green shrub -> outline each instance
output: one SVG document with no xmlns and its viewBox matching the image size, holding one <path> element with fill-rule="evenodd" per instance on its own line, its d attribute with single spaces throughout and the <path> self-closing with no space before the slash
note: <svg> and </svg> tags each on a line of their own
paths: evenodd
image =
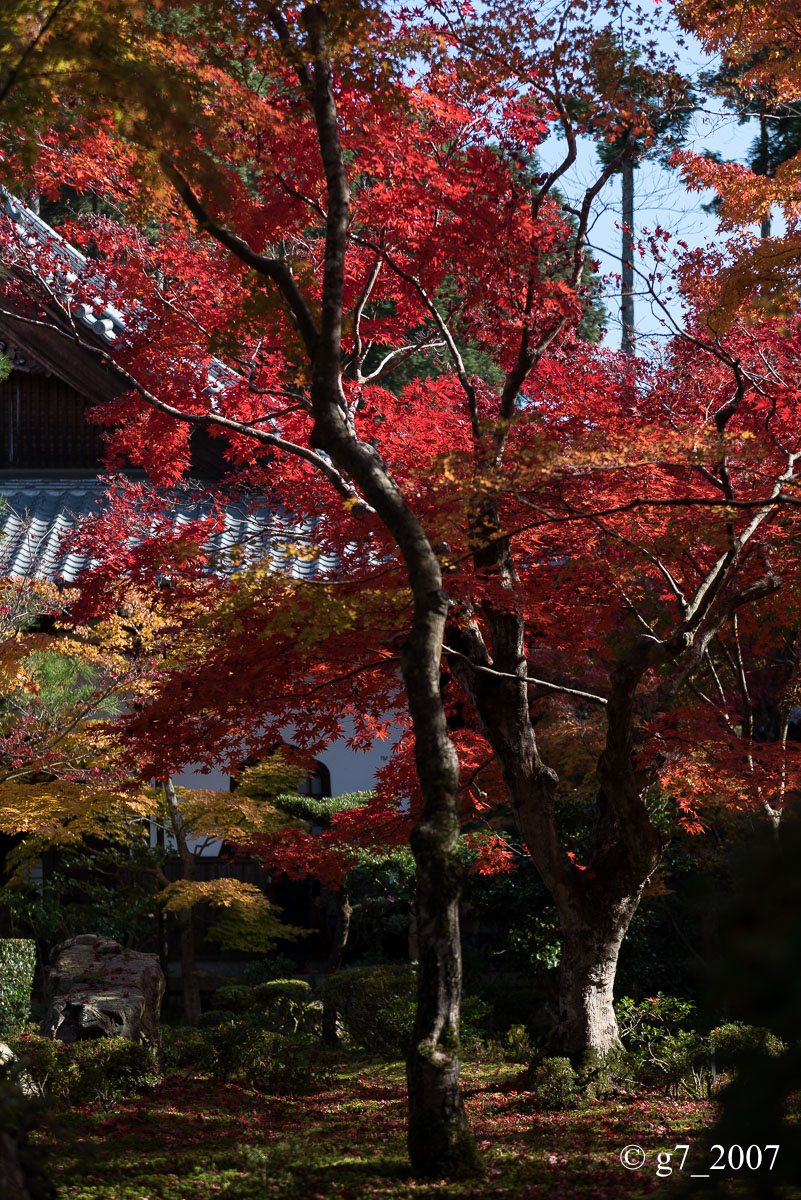
<svg viewBox="0 0 801 1200">
<path fill-rule="evenodd" d="M 109 1104 L 136 1093 L 152 1089 L 159 1082 L 155 1057 L 148 1047 L 115 1037 L 88 1039 L 66 1044 L 35 1034 L 26 1034 L 12 1041 L 12 1046 L 35 1082 L 42 1090 L 71 1104 Z"/>
<path fill-rule="evenodd" d="M 62 1079 L 65 1069 L 68 1048 L 65 1043 L 41 1036 L 37 1033 L 26 1032 L 11 1040 L 11 1047 L 24 1062 L 25 1068 L 41 1090 L 57 1096 L 61 1095 Z"/>
<path fill-rule="evenodd" d="M 531 1070 L 528 1079 L 528 1086 L 536 1106 L 543 1109 L 557 1111 L 575 1107 L 579 1104 L 580 1092 L 577 1076 L 567 1057 L 553 1057 L 545 1059 Z"/>
<path fill-rule="evenodd" d="M 712 1030 L 709 1036 L 710 1043 L 716 1054 L 717 1066 L 722 1068 L 733 1067 L 745 1056 L 760 1054 L 775 1057 L 782 1053 L 786 1045 L 767 1028 L 747 1025 L 741 1022 L 731 1022 Z"/>
<path fill-rule="evenodd" d="M 325 1051 L 316 1040 L 299 1037 L 288 1037 L 276 1032 L 260 1030 L 246 1044 L 240 1057 L 237 1073 L 246 1085 L 260 1092 L 279 1095 L 308 1094 L 329 1085 L 333 1076 L 333 1063 L 330 1053 Z"/>
<path fill-rule="evenodd" d="M 102 1103 L 107 1105 L 118 1099 L 153 1089 L 159 1080 L 154 1054 L 149 1047 L 117 1037 L 78 1040 L 70 1048 L 70 1054 L 77 1071 L 77 1080 L 70 1094 L 71 1103 Z"/>
<path fill-rule="evenodd" d="M 235 1078 L 254 1090 L 271 1094 L 306 1094 L 328 1084 L 332 1076 L 332 1056 L 313 1039 L 297 1035 L 290 1037 L 265 1027 L 251 1015 L 244 1017 L 231 1016 L 212 1027 L 162 1030 L 162 1063 L 164 1067 L 209 1074 L 221 1080 Z"/>
<path fill-rule="evenodd" d="M 28 939 L 0 939 L 0 1039 L 7 1040 L 22 1032 L 30 1016 L 30 1004 L 36 960 L 35 942 Z"/>
<path fill-rule="evenodd" d="M 415 1008 L 416 982 L 413 970 L 407 965 L 352 967 L 325 979 L 318 989 L 318 995 L 333 1002 L 345 1029 L 357 1045 L 371 1052 L 394 1055 L 405 1053 L 411 1034 Z"/>
<path fill-rule="evenodd" d="M 209 1071 L 214 1057 L 213 1049 L 208 1029 L 199 1027 L 185 1026 L 172 1027 L 168 1026 L 161 1026 L 159 1061 L 162 1070 L 174 1069 L 189 1072 L 193 1070 L 200 1072 Z M 212 1014 L 203 1014 L 207 1018 Z M 219 1018 L 220 1014 L 214 1014 Z"/>
<path fill-rule="evenodd" d="M 394 1056 L 405 1054 L 411 1037 L 416 1008 L 416 977 L 413 969 L 405 965 L 383 965 L 351 968 L 329 977 L 317 988 L 317 994 L 332 1001 L 346 1031 L 357 1045 L 371 1052 Z M 475 995 L 463 995 L 460 1036 L 463 1042 L 475 1041 L 480 1033 L 480 1027 L 487 1014 L 487 1004 Z"/>
<path fill-rule="evenodd" d="M 511 1063 L 530 1063 L 534 1054 L 534 1047 L 526 1026 L 522 1024 L 511 1025 L 504 1039 L 504 1058 Z"/>
<path fill-rule="evenodd" d="M 670 1095 L 700 1098 L 708 1094 L 710 1083 L 709 1041 L 691 1029 L 683 1028 L 691 1019 L 695 1007 L 691 1003 L 661 994 L 638 1003 L 629 998 L 622 998 L 615 1007 L 621 1034 L 628 1043 L 629 1059 L 635 1080 L 642 1084 L 663 1089 Z"/>
<path fill-rule="evenodd" d="M 307 981 L 288 978 L 269 981 L 256 985 L 253 989 L 257 1004 L 261 1006 L 270 1004 L 279 999 L 285 999 L 300 1003 L 307 1003 L 311 998 L 311 988 Z"/>
<path fill-rule="evenodd" d="M 252 1009 L 256 1003 L 253 988 L 247 985 L 232 984 L 234 985 L 224 985 L 216 989 L 213 996 L 212 1005 L 212 1011 L 223 1011 L 237 1013 L 243 1013 Z"/>
<path fill-rule="evenodd" d="M 281 979 L 257 984 L 253 990 L 256 1003 L 256 1009 L 266 1027 L 281 1033 L 311 1032 L 318 1015 L 311 1007 L 312 991 L 307 981 L 293 979 Z"/>
<path fill-rule="evenodd" d="M 621 1036 L 631 1049 L 640 1046 L 667 1033 L 672 1033 L 689 1022 L 694 1011 L 693 1003 L 660 994 L 638 1003 L 629 997 L 624 997 L 615 1003 L 615 1011 Z"/>
</svg>

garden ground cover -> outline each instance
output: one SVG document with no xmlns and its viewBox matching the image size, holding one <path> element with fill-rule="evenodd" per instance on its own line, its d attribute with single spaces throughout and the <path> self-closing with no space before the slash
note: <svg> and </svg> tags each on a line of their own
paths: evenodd
<svg viewBox="0 0 801 1200">
<path fill-rule="evenodd" d="M 557 1200 L 649 1196 L 664 1189 L 676 1196 L 680 1177 L 656 1178 L 657 1152 L 672 1151 L 677 1143 L 697 1143 L 714 1110 L 711 1103 L 674 1101 L 661 1096 L 626 1095 L 573 1112 L 543 1112 L 536 1109 L 518 1067 L 467 1063 L 464 1074 L 466 1105 L 486 1163 L 486 1176 L 470 1182 L 412 1181 L 405 1152 L 404 1066 L 343 1054 L 331 1087 L 312 1096 L 271 1096 L 208 1078 L 169 1076 L 154 1091 L 107 1109 L 88 1105 L 56 1113 L 50 1131 L 37 1135 L 51 1153 L 51 1170 L 63 1200 L 252 1200 L 257 1197 L 305 1200 L 347 1200 L 351 1198 L 506 1197 Z M 635 1142 L 648 1156 L 641 1170 L 627 1170 L 620 1164 L 620 1150 Z"/>
</svg>

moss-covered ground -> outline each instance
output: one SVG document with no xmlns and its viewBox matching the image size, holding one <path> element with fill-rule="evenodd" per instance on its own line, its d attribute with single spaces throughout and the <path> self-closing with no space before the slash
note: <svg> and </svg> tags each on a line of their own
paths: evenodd
<svg viewBox="0 0 801 1200">
<path fill-rule="evenodd" d="M 664 1189 L 675 1194 L 678 1183 L 695 1164 L 691 1148 L 683 1171 L 659 1178 L 657 1155 L 673 1152 L 672 1167 L 678 1167 L 678 1144 L 700 1145 L 700 1136 L 713 1111 L 707 1102 L 682 1102 L 658 1096 L 625 1095 L 569 1112 L 538 1112 L 518 1068 L 506 1065 L 466 1064 L 464 1075 L 466 1103 L 485 1164 L 485 1173 L 474 1181 L 412 1180 L 405 1156 L 405 1106 L 403 1066 L 343 1055 L 332 1086 L 312 1096 L 270 1096 L 208 1078 L 166 1077 L 156 1090 L 107 1109 L 86 1106 L 56 1113 L 51 1129 L 36 1136 L 49 1153 L 50 1169 L 64 1200 L 204 1200 L 208 1198 L 306 1200 L 363 1198 L 502 1197 L 564 1199 L 647 1196 Z M 645 1165 L 629 1170 L 620 1163 L 621 1150 L 636 1144 L 645 1152 Z"/>
</svg>

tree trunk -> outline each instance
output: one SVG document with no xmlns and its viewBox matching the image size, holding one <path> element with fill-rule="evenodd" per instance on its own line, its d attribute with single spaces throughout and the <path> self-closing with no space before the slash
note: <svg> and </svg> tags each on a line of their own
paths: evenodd
<svg viewBox="0 0 801 1200">
<path fill-rule="evenodd" d="M 562 915 L 562 947 L 559 975 L 559 1021 L 553 1040 L 554 1051 L 575 1061 L 588 1051 L 594 1051 L 602 1057 L 620 1045 L 618 1028 L 613 1006 L 613 990 L 620 947 L 640 898 L 638 893 L 634 896 L 607 903 L 602 919 L 590 924 L 572 914 Z"/>
<path fill-rule="evenodd" d="M 765 114 L 760 113 L 760 148 L 757 172 L 763 175 L 771 174 L 770 152 L 767 122 Z M 769 209 L 763 215 L 760 222 L 760 238 L 764 239 L 771 237 L 771 210 Z"/>
<path fill-rule="evenodd" d="M 621 168 L 622 190 L 622 247 L 621 308 L 622 338 L 621 347 L 624 354 L 635 356 L 634 303 L 634 163 L 631 157 L 626 157 Z"/>
<path fill-rule="evenodd" d="M 419 940 L 418 1005 L 407 1065 L 409 1093 L 409 1151 L 414 1174 L 447 1177 L 478 1170 L 479 1160 L 469 1130 L 459 1087 L 459 1028 L 461 989 L 461 954 L 458 909 L 463 874 L 457 850 L 460 821 L 458 756 L 449 736 L 440 687 L 440 664 L 449 601 L 443 589 L 440 565 L 423 526 L 375 448 L 357 438 L 342 384 L 342 319 L 344 307 L 347 238 L 351 217 L 348 174 L 341 143 L 323 6 L 310 4 L 303 9 L 301 20 L 306 31 L 308 56 L 297 72 L 314 114 L 327 189 L 325 268 L 318 322 L 285 275 L 283 287 L 309 354 L 314 424 L 310 439 L 311 448 L 325 450 L 339 470 L 354 481 L 394 539 L 404 559 L 414 600 L 411 629 L 403 648 L 401 667 L 415 739 L 415 756 L 423 808 L 410 837 L 417 870 L 417 915 Z M 280 19 L 275 25 L 279 38 L 288 34 Z"/>
<path fill-rule="evenodd" d="M 331 949 L 327 966 L 327 975 L 333 975 L 341 969 L 344 952 L 347 942 L 352 911 L 347 888 L 343 885 L 335 894 L 336 910 L 336 920 Z M 332 999 L 326 997 L 323 1001 L 322 1026 L 322 1041 L 327 1044 L 334 1045 L 338 1042 L 337 1029 L 337 1014 L 336 1007 Z"/>
<path fill-rule="evenodd" d="M 416 864 L 415 903 L 419 950 L 417 1008 L 407 1063 L 409 1111 L 408 1146 L 413 1172 L 422 1176 L 451 1177 L 475 1173 L 481 1165 L 468 1125 L 459 1085 L 460 1059 L 460 1016 L 462 973 L 459 907 L 464 871 L 458 852 L 460 813 L 458 790 L 459 762 L 450 738 L 440 691 L 440 648 L 443 642 L 447 600 L 441 590 L 420 596 L 416 589 L 415 612 L 412 630 L 403 648 L 402 669 L 415 735 L 415 758 L 423 799 L 422 811 L 411 832 L 410 843 Z"/>
<path fill-rule="evenodd" d="M 195 938 L 192 914 L 192 909 L 184 908 L 177 912 L 177 923 L 179 932 L 181 973 L 184 1017 L 187 1023 L 194 1026 L 198 1023 L 201 1011 L 200 997 L 195 964 Z"/>
<path fill-rule="evenodd" d="M 195 964 L 195 939 L 192 908 L 183 908 L 176 913 L 179 936 L 180 956 L 184 1017 L 189 1025 L 197 1025 L 201 1011 L 200 995 Z M 194 880 L 195 868 L 194 856 L 187 843 L 174 786 L 168 778 L 163 785 L 172 829 L 182 864 L 182 879 Z"/>
<path fill-rule="evenodd" d="M 412 834 L 412 847 L 417 865 L 417 897 L 416 912 L 419 951 L 417 1009 L 407 1064 L 409 1104 L 408 1148 L 415 1174 L 450 1177 L 475 1170 L 478 1163 L 459 1088 L 460 1042 L 461 957 L 458 905 L 462 882 L 462 866 L 457 854 L 458 822 L 437 818 L 418 822 Z"/>
</svg>

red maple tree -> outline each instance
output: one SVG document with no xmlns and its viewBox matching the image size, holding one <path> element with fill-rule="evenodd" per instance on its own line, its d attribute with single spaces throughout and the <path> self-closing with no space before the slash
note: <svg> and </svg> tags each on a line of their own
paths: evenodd
<svg viewBox="0 0 801 1200">
<path fill-rule="evenodd" d="M 710 337 L 700 321 L 657 362 L 633 363 L 577 340 L 592 202 L 617 165 L 650 130 L 635 97 L 607 134 L 632 133 L 568 218 L 555 187 L 575 157 L 576 136 L 605 109 L 592 11 L 543 49 L 556 28 L 527 14 L 516 40 L 463 4 L 391 13 L 378 5 L 259 5 L 139 31 L 183 88 L 184 107 L 138 105 L 120 132 L 118 110 L 77 114 L 71 137 L 42 138 L 35 186 L 55 195 L 64 180 L 101 191 L 125 219 L 79 218 L 63 231 L 94 254 L 84 275 L 55 282 L 58 248 L 32 245 L 5 228 L 6 300 L 35 322 L 48 314 L 125 377 L 132 389 L 104 410 L 111 458 L 145 466 L 158 483 L 176 483 L 188 465 L 190 429 L 201 426 L 222 440 L 237 488 L 305 522 L 297 553 L 325 553 L 336 565 L 307 582 L 276 577 L 260 566 L 221 580 L 200 548 L 209 529 L 151 536 L 143 494 L 126 504 L 129 488 L 79 535 L 99 563 L 85 578 L 83 607 L 97 613 L 124 603 L 126 588 L 157 589 L 170 636 L 152 682 L 162 685 L 127 725 L 139 758 L 150 772 L 268 752 L 289 722 L 310 754 L 352 718 L 355 744 L 368 744 L 403 712 L 406 732 L 372 804 L 339 821 L 343 838 L 393 837 L 406 824 L 418 867 L 419 1004 L 409 1065 L 411 1159 L 416 1170 L 443 1174 L 474 1162 L 458 1088 L 460 825 L 503 797 L 560 912 L 563 934 L 559 1048 L 606 1053 L 618 1040 L 611 995 L 618 948 L 675 820 L 697 821 L 711 771 L 731 802 L 781 804 L 768 759 L 731 717 L 741 679 L 722 651 L 737 616 L 739 642 L 782 622 L 773 605 L 795 585 L 777 570 L 794 564 L 795 376 L 799 335 L 767 325 Z M 554 813 L 561 778 L 590 792 L 595 822 L 586 863 L 563 843 Z M 127 324 L 113 352 L 88 340 L 72 317 L 79 302 L 101 311 L 112 296 Z M 554 123 L 565 137 L 565 160 L 550 173 L 538 169 L 533 153 Z M 391 391 L 391 371 L 413 360 L 417 377 Z M 786 781 L 795 767 L 786 742 L 780 750 Z M 718 700 L 708 703 L 709 677 L 718 679 Z"/>
</svg>

